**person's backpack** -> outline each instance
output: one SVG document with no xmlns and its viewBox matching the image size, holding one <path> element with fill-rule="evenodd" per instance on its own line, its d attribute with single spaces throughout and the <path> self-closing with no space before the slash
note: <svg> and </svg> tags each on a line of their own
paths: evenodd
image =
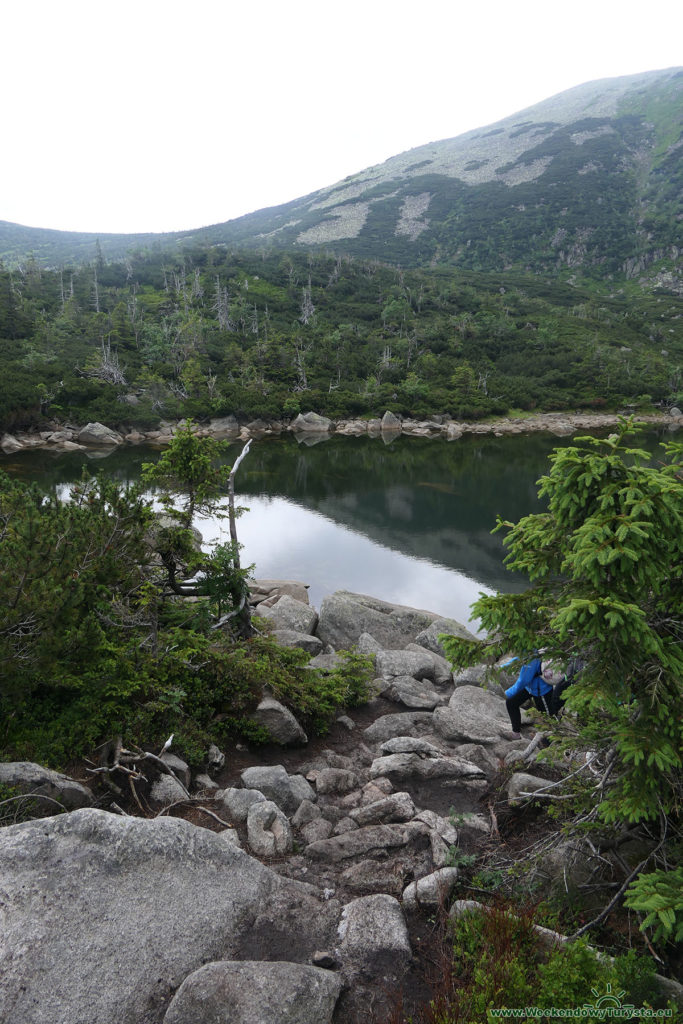
<svg viewBox="0 0 683 1024">
<path fill-rule="evenodd" d="M 586 664 L 585 660 L 577 656 L 570 659 L 568 663 L 565 678 L 568 683 L 573 681 L 580 673 L 585 668 Z"/>
<path fill-rule="evenodd" d="M 563 694 L 585 667 L 586 663 L 585 660 L 579 657 L 573 657 L 568 662 L 566 671 L 562 680 L 553 687 L 552 702 L 553 714 L 557 714 L 564 704 L 564 699 Z"/>
</svg>

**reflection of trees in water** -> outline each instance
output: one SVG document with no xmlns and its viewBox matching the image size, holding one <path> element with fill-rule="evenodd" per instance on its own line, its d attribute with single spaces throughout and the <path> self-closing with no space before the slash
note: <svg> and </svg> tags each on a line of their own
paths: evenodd
<svg viewBox="0 0 683 1024">
<path fill-rule="evenodd" d="M 573 443 L 571 439 L 538 434 L 525 436 L 464 438 L 457 442 L 401 437 L 384 447 L 378 439 L 334 437 L 322 444 L 306 450 L 296 449 L 296 471 L 293 475 L 289 455 L 293 439 L 262 442 L 254 451 L 260 482 L 267 481 L 269 492 L 281 494 L 396 551 L 442 564 L 497 588 L 520 589 L 523 577 L 508 573 L 501 567 L 504 553 L 501 535 L 491 536 L 498 515 L 514 521 L 540 508 L 536 480 L 547 471 L 551 449 Z M 658 439 L 650 434 L 643 446 L 653 449 Z M 252 482 L 245 473 L 244 487 L 248 490 Z"/>
<path fill-rule="evenodd" d="M 35 481 L 46 491 L 53 491 L 61 485 L 72 483 L 80 479 L 84 469 L 91 474 L 102 472 L 121 484 L 132 483 L 140 478 L 142 462 L 155 462 L 160 454 L 159 449 L 126 446 L 92 452 L 60 452 L 44 449 L 28 451 L 8 457 L 0 457 L 0 469 L 13 477 L 27 481 Z"/>
<path fill-rule="evenodd" d="M 386 447 L 380 439 L 335 437 L 312 447 L 300 446 L 292 436 L 254 441 L 240 481 L 240 493 L 287 498 L 398 552 L 434 561 L 497 587 L 504 578 L 507 590 L 521 583 L 502 569 L 503 550 L 500 535 L 490 536 L 498 515 L 514 521 L 539 508 L 536 480 L 547 471 L 550 450 L 573 443 L 571 439 L 534 434 L 508 437 L 466 437 L 454 442 L 432 439 L 399 437 Z M 103 469 L 120 482 L 137 480 L 142 462 L 157 460 L 159 450 L 136 447 L 115 448 L 107 457 L 94 463 L 83 453 L 29 452 L 0 459 L 0 468 L 40 483 L 46 490 L 79 478 L 84 464 L 90 469 Z M 639 445 L 654 451 L 659 438 L 653 432 L 638 438 Z M 241 450 L 241 443 L 229 447 L 225 461 L 232 463 Z"/>
<path fill-rule="evenodd" d="M 333 438 L 324 444 L 304 451 L 296 449 L 294 473 L 289 456 L 291 440 L 261 443 L 255 450 L 254 468 L 261 486 L 266 481 L 269 492 L 281 494 L 393 550 L 438 563 L 498 587 L 503 578 L 508 586 L 521 585 L 521 579 L 507 578 L 502 566 L 503 551 L 500 537 L 490 535 L 497 513 L 516 518 L 537 507 L 535 481 L 543 468 L 552 443 L 533 437 L 532 452 L 518 439 L 473 439 L 455 444 L 429 439 L 400 438 L 386 448 L 375 438 Z M 249 491 L 252 481 L 245 473 L 244 488 Z"/>
<path fill-rule="evenodd" d="M 379 523 L 388 517 L 409 520 L 415 529 L 432 528 L 435 519 L 444 525 L 455 520 L 460 528 L 481 529 L 484 522 L 493 527 L 497 512 L 514 517 L 537 507 L 535 481 L 543 470 L 553 442 L 535 437 L 486 440 L 475 439 L 451 443 L 435 440 L 399 438 L 388 448 L 381 447 L 379 440 L 366 438 L 334 438 L 322 445 L 296 452 L 294 468 L 290 459 L 291 440 L 261 442 L 253 449 L 254 461 L 253 474 L 245 474 L 244 489 L 283 495 L 315 508 L 335 498 L 345 508 L 352 507 L 348 495 L 354 495 L 354 505 Z M 332 514 L 334 505 L 326 504 L 326 514 Z"/>
<path fill-rule="evenodd" d="M 322 500 L 316 505 L 316 510 L 385 547 L 419 559 L 426 560 L 467 575 L 494 589 L 516 590 L 522 588 L 523 576 L 506 572 L 502 565 L 504 552 L 500 537 L 491 535 L 490 530 L 481 524 L 478 529 L 460 530 L 450 520 L 437 525 L 429 516 L 429 510 L 413 508 L 413 517 L 408 520 L 403 517 L 389 517 L 382 505 L 382 496 L 365 494 L 353 510 L 335 498 Z M 377 498 L 374 505 L 368 499 Z"/>
</svg>

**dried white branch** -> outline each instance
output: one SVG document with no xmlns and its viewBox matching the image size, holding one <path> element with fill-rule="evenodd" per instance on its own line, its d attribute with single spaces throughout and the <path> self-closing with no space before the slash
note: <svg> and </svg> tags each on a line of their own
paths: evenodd
<svg viewBox="0 0 683 1024">
<path fill-rule="evenodd" d="M 0 806 L 2 806 L 14 802 L 31 799 L 35 799 L 43 801 L 47 801 L 54 804 L 62 810 L 66 811 L 65 806 L 57 800 L 38 792 L 29 792 L 13 796 L 0 801 Z"/>
<path fill-rule="evenodd" d="M 156 816 L 163 816 L 170 810 L 175 807 L 189 803 L 194 806 L 196 810 L 203 812 L 227 828 L 233 829 L 235 827 L 220 817 L 212 811 L 200 804 L 195 803 L 199 799 L 205 799 L 204 797 L 198 798 L 191 797 L 185 800 L 178 800 L 166 806 L 158 812 Z"/>
</svg>

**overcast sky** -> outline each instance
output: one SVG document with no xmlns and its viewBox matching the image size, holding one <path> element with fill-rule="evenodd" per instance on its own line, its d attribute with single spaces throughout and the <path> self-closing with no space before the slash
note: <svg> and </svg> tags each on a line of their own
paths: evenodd
<svg viewBox="0 0 683 1024">
<path fill-rule="evenodd" d="M 0 218 L 32 226 L 105 233 L 183 230 L 215 223 L 297 198 L 410 148 L 484 126 L 584 81 L 683 65 L 683 3 L 665 0 L 650 5 L 624 0 L 483 0 L 186 0 L 5 0 L 0 15 L 3 152 L 0 161 Z"/>
</svg>

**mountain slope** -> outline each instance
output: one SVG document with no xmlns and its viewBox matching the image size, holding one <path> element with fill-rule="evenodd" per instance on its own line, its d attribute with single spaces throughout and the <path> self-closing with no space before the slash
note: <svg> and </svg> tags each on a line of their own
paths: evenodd
<svg viewBox="0 0 683 1024">
<path fill-rule="evenodd" d="M 414 149 L 366 170 L 281 211 L 290 223 L 270 229 L 269 241 L 301 245 L 325 245 L 357 255 L 380 256 L 412 264 L 436 260 L 475 270 L 498 270 L 510 266 L 546 272 L 566 268 L 634 273 L 656 259 L 672 255 L 668 248 L 680 241 L 681 189 L 681 121 L 683 113 L 683 71 L 677 69 L 581 85 L 484 129 Z"/>
<path fill-rule="evenodd" d="M 33 252 L 41 262 L 93 259 L 98 237 L 104 256 L 115 257 L 134 247 L 181 247 L 189 241 L 263 248 L 322 248 L 410 265 L 446 263 L 473 270 L 523 269 L 546 273 L 621 274 L 634 278 L 651 268 L 649 281 L 679 288 L 683 181 L 683 69 L 675 68 L 585 84 L 561 93 L 491 126 L 413 149 L 317 192 L 284 205 L 196 231 L 164 235 L 84 235 L 24 228 L 0 221 L 0 254 L 11 261 Z"/>
</svg>

